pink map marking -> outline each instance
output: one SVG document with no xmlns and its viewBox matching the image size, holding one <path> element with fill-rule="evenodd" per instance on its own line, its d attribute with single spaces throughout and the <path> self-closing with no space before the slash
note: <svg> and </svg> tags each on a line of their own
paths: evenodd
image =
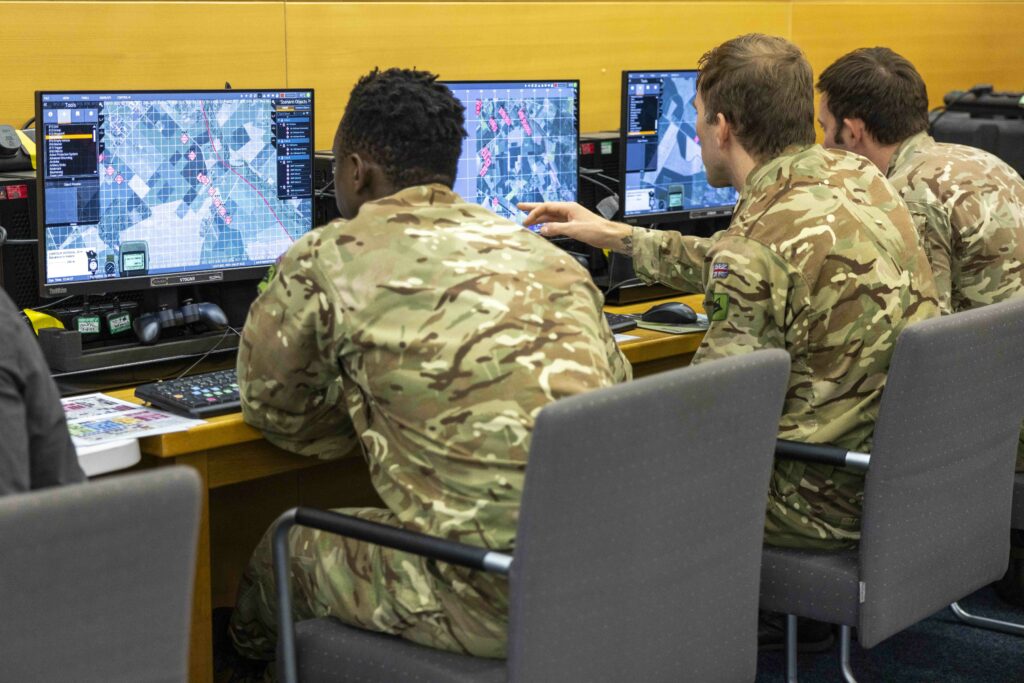
<svg viewBox="0 0 1024 683">
<path fill-rule="evenodd" d="M 475 103 L 475 112 L 477 116 L 479 116 L 481 112 L 482 108 L 482 100 L 478 99 L 477 99 Z"/>
<path fill-rule="evenodd" d="M 493 132 L 497 132 L 498 128 L 497 124 L 494 118 L 490 118 L 489 121 L 489 125 L 492 131 Z"/>
<path fill-rule="evenodd" d="M 116 183 L 120 184 L 123 183 L 124 179 L 122 175 L 118 174 L 119 175 L 116 175 L 114 179 Z"/>
<path fill-rule="evenodd" d="M 110 176 L 114 175 L 115 171 L 114 167 L 109 165 L 106 169 L 106 173 L 109 177 Z"/>
<path fill-rule="evenodd" d="M 499 107 L 498 112 L 506 126 L 511 126 L 513 122 L 506 111 L 503 107 Z"/>
<path fill-rule="evenodd" d="M 257 194 L 267 207 L 270 212 L 283 231 L 290 242 L 296 241 L 289 233 L 264 195 L 248 180 L 223 160 L 217 153 L 217 148 L 215 147 L 215 154 L 217 161 L 229 171 L 237 176 Z M 207 115 L 205 111 L 205 107 L 201 104 L 201 109 L 208 135 L 212 137 L 212 133 Z"/>
<path fill-rule="evenodd" d="M 197 155 L 196 155 L 195 151 L 189 151 L 188 156 L 189 160 L 193 161 L 195 160 Z"/>
<path fill-rule="evenodd" d="M 229 225 L 230 225 L 232 221 L 232 217 L 229 215 L 224 217 L 224 222 Z"/>
<path fill-rule="evenodd" d="M 532 136 L 532 129 L 529 123 L 526 115 L 524 110 L 520 109 L 518 112 L 518 116 L 523 126 L 524 130 L 528 136 Z"/>
<path fill-rule="evenodd" d="M 103 162 L 105 158 L 105 153 L 101 153 L 100 155 L 99 153 L 98 160 L 99 162 Z"/>
<path fill-rule="evenodd" d="M 492 162 L 492 155 L 489 149 L 485 147 L 481 151 L 481 155 L 483 162 L 478 176 L 482 177 L 485 175 L 490 166 Z"/>
<path fill-rule="evenodd" d="M 187 144 L 189 140 L 189 136 L 187 134 L 183 133 L 180 137 L 182 144 Z"/>
</svg>

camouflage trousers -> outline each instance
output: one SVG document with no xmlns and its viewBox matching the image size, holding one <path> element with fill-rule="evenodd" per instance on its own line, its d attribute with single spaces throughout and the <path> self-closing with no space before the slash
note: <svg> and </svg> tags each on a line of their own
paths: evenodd
<svg viewBox="0 0 1024 683">
<path fill-rule="evenodd" d="M 770 482 L 765 528 L 765 543 L 779 547 L 816 550 L 839 550 L 855 547 L 860 538 L 860 522 L 865 475 L 839 468 L 793 461 L 777 461 Z"/>
<path fill-rule="evenodd" d="M 439 563 L 414 555 L 298 526 L 290 531 L 291 571 L 295 621 L 329 616 L 361 628 L 395 635 L 426 646 L 476 656 L 500 658 L 505 656 L 507 625 L 507 581 L 504 577 Z M 276 657 L 277 615 L 272 563 L 270 530 L 259 543 L 241 580 L 237 602 L 228 631 L 240 654 L 253 659 L 272 660 Z M 398 527 L 397 519 L 388 509 L 341 509 L 337 511 L 371 521 Z"/>
</svg>

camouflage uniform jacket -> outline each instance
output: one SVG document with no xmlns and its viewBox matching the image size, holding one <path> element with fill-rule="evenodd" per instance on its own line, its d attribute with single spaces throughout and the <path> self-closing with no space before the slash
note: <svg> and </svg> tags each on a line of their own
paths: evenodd
<svg viewBox="0 0 1024 683">
<path fill-rule="evenodd" d="M 1015 170 L 992 154 L 969 146 L 937 143 L 923 131 L 904 141 L 893 156 L 886 174 L 910 210 L 932 267 L 943 313 L 956 312 L 1001 301 L 1024 292 L 1024 181 Z"/>
<path fill-rule="evenodd" d="M 753 169 L 748 175 L 729 227 L 710 238 L 688 237 L 669 231 L 633 230 L 635 268 L 640 277 L 690 291 L 705 291 L 711 325 L 694 359 L 694 363 L 764 348 L 784 348 L 793 359 L 788 392 L 780 424 L 780 437 L 805 442 L 834 444 L 851 450 L 868 451 L 895 338 L 906 325 L 938 314 L 934 284 L 908 212 L 879 171 L 861 156 L 814 146 L 788 148 L 782 155 Z M 846 470 L 782 460 L 774 466 L 765 539 L 774 544 L 826 548 L 846 545 L 858 538 L 864 476 Z"/>
<path fill-rule="evenodd" d="M 502 551 L 513 547 L 530 437 L 538 411 L 551 401 L 629 379 L 631 371 L 601 313 L 602 298 L 585 269 L 547 240 L 460 198 L 442 185 L 412 187 L 362 206 L 355 220 L 337 220 L 302 237 L 284 256 L 271 283 L 252 305 L 244 331 L 237 365 L 244 419 L 265 433 L 268 440 L 295 452 L 324 458 L 345 455 L 358 439 L 369 465 L 372 481 L 383 501 L 407 529 Z"/>
<path fill-rule="evenodd" d="M 923 131 L 904 141 L 893 156 L 887 174 L 894 187 L 908 205 L 931 264 L 943 313 L 947 314 L 993 303 L 1024 294 L 1024 181 L 1014 169 L 990 153 L 968 146 L 936 142 Z M 1018 452 L 1016 469 L 1024 472 L 1024 435 L 1022 431 Z"/>
</svg>

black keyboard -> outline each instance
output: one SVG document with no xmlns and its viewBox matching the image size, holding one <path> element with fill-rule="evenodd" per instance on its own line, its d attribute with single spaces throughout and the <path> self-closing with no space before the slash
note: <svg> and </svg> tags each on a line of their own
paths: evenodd
<svg viewBox="0 0 1024 683">
<path fill-rule="evenodd" d="M 177 379 L 141 385 L 135 389 L 135 396 L 156 407 L 192 417 L 203 418 L 219 414 L 238 411 L 240 407 L 239 392 L 236 370 L 230 369 L 199 374 Z"/>
<path fill-rule="evenodd" d="M 607 313 L 604 314 L 611 330 L 614 333 L 619 333 L 631 330 L 637 327 L 637 322 L 633 316 L 623 314 Z"/>
</svg>

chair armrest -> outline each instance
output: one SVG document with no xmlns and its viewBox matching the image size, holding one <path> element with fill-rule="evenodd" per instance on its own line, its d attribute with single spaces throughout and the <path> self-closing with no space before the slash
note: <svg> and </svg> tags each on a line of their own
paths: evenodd
<svg viewBox="0 0 1024 683">
<path fill-rule="evenodd" d="M 278 676 L 286 683 L 298 683 L 295 649 L 295 636 L 289 580 L 290 554 L 288 544 L 288 533 L 293 526 L 301 525 L 470 568 L 508 575 L 513 559 L 510 555 L 385 525 L 334 512 L 301 507 L 285 511 L 274 523 L 273 542 L 274 577 L 278 602 Z"/>
<path fill-rule="evenodd" d="M 869 470 L 870 458 L 869 454 L 851 451 L 835 446 L 826 444 L 814 444 L 778 439 L 776 443 L 775 454 L 776 458 L 795 460 L 838 467 L 847 467 L 854 470 L 865 471 Z"/>
</svg>

